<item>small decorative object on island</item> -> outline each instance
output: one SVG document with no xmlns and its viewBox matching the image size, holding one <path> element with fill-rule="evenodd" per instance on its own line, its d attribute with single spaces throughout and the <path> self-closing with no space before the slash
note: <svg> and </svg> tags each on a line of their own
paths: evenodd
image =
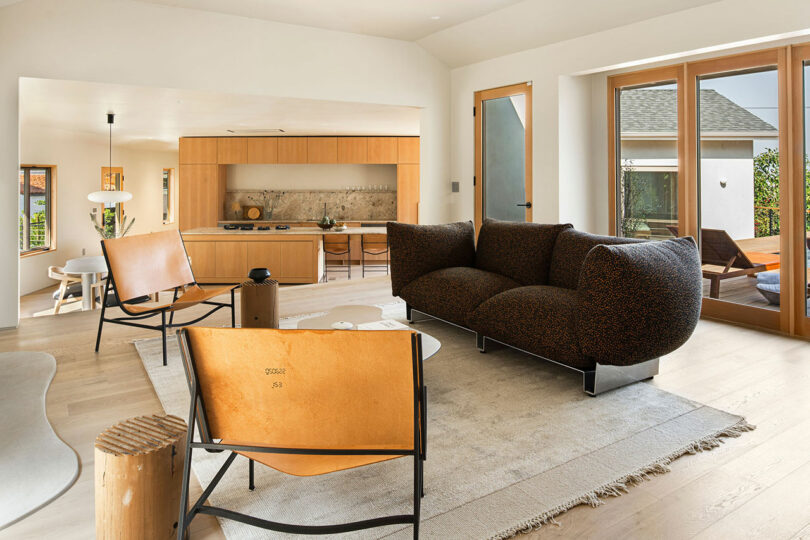
<svg viewBox="0 0 810 540">
<path fill-rule="evenodd" d="M 271 273 L 267 268 L 252 268 L 248 275 L 251 281 L 243 282 L 240 293 L 241 301 L 241 327 L 246 328 L 279 328 L 279 318 L 278 281 L 270 279 Z"/>
<path fill-rule="evenodd" d="M 90 213 L 90 220 L 102 239 L 122 237 L 127 233 L 134 223 L 134 218 L 128 223 L 121 204 L 132 199 L 132 193 L 116 188 L 114 182 L 109 182 L 113 189 L 105 189 L 88 194 L 88 198 L 91 202 L 114 205 L 115 211 L 112 218 L 112 223 L 107 222 L 105 218 L 106 212 L 102 209 L 102 224 L 98 223 L 95 213 Z M 114 121 L 114 113 L 107 113 L 107 122 L 109 126 L 109 168 L 106 174 L 112 181 L 113 170 L 112 165 L 112 125 Z M 123 183 L 123 175 L 121 175 L 121 186 Z M 107 181 L 103 181 L 104 186 L 108 185 Z"/>
<path fill-rule="evenodd" d="M 337 231 L 344 231 L 347 227 L 346 223 L 344 222 L 337 222 L 336 224 L 335 222 L 334 230 Z"/>
<path fill-rule="evenodd" d="M 324 202 L 324 213 L 322 218 L 317 224 L 320 228 L 324 230 L 328 230 L 332 228 L 336 224 L 336 220 L 328 217 L 326 210 L 327 206 Z"/>
</svg>

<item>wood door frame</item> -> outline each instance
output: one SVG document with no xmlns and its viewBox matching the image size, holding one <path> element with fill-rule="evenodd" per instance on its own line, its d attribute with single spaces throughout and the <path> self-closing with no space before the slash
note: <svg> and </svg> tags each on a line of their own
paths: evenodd
<svg viewBox="0 0 810 540">
<path fill-rule="evenodd" d="M 791 138 L 790 142 L 791 158 L 789 165 L 792 191 L 791 206 L 794 219 L 790 226 L 793 238 L 790 244 L 792 253 L 802 255 L 794 257 L 792 268 L 793 272 L 794 308 L 794 333 L 806 337 L 810 337 L 810 318 L 807 314 L 807 302 L 805 290 L 807 285 L 806 250 L 807 235 L 805 222 L 807 209 L 805 199 L 805 130 L 810 131 L 810 125 L 805 126 L 804 107 L 810 105 L 804 103 L 804 62 L 810 62 L 810 43 L 788 47 L 788 98 L 790 109 L 788 121 Z"/>
<path fill-rule="evenodd" d="M 789 144 L 787 89 L 785 48 L 781 47 L 686 63 L 686 101 L 689 126 L 687 133 L 687 158 L 689 183 L 692 187 L 689 193 L 689 212 L 688 229 L 694 232 L 699 243 L 700 218 L 699 197 L 699 176 L 698 147 L 700 143 L 697 120 L 697 82 L 699 77 L 707 75 L 733 74 L 759 68 L 776 67 L 778 83 L 780 169 L 780 201 L 791 201 L 787 153 Z M 781 276 L 780 310 L 778 311 L 704 297 L 702 304 L 702 316 L 756 326 L 791 333 L 793 316 L 792 251 L 789 247 L 791 215 L 790 205 L 780 204 L 780 224 L 788 224 L 788 228 L 782 227 L 780 232 Z"/>
<path fill-rule="evenodd" d="M 483 213 L 483 170 L 482 153 L 483 101 L 522 94 L 526 95 L 525 158 L 525 201 L 532 203 L 533 193 L 532 173 L 533 167 L 532 158 L 533 154 L 532 143 L 532 81 L 478 91 L 474 93 L 475 140 L 474 213 L 474 220 L 476 237 L 481 226 Z M 532 208 L 525 208 L 525 220 L 531 223 L 533 216 Z"/>
<path fill-rule="evenodd" d="M 621 135 L 616 130 L 617 108 L 619 104 L 616 98 L 617 90 L 673 81 L 676 85 L 678 126 L 677 131 L 678 179 L 678 225 L 682 235 L 692 235 L 686 217 L 689 211 L 688 202 L 689 183 L 686 177 L 686 131 L 687 121 L 684 91 L 682 91 L 685 72 L 685 65 L 674 65 L 612 76 L 608 78 L 607 110 L 608 148 L 608 169 L 609 235 L 617 235 L 618 187 L 618 154 L 621 146 L 616 144 Z"/>
</svg>

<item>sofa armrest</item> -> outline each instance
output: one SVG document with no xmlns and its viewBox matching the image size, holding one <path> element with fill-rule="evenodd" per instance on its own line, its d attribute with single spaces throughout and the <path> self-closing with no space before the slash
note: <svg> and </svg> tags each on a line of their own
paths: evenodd
<svg viewBox="0 0 810 540">
<path fill-rule="evenodd" d="M 577 333 L 582 354 L 602 364 L 629 365 L 659 357 L 676 349 L 688 339 L 696 326 L 700 313 L 702 297 L 702 280 L 699 254 L 693 238 L 680 238 L 672 240 L 622 245 L 599 245 L 590 250 L 584 262 L 579 281 L 577 295 Z"/>
<path fill-rule="evenodd" d="M 432 271 L 444 268 L 463 266 L 475 266 L 475 234 L 472 222 L 467 221 L 442 225 L 417 225 L 394 222 L 387 222 L 387 230 L 390 253 L 392 292 L 397 297 L 403 287 L 419 277 Z"/>
</svg>

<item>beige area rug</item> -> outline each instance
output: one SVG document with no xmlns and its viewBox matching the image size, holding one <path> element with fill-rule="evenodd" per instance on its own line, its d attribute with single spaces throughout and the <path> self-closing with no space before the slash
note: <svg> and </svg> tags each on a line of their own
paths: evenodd
<svg viewBox="0 0 810 540">
<path fill-rule="evenodd" d="M 46 393 L 56 371 L 56 362 L 53 356 L 39 352 L 0 352 L 0 469 L 0 530 L 32 513 L 64 493 L 75 481 L 79 472 L 79 462 L 77 454 L 56 435 L 47 419 L 45 405 Z"/>
<path fill-rule="evenodd" d="M 423 364 L 428 393 L 427 455 L 421 529 L 423 538 L 462 539 L 505 538 L 552 520 L 555 516 L 578 504 L 599 505 L 604 497 L 619 495 L 629 486 L 668 469 L 668 464 L 680 455 L 717 447 L 722 437 L 735 437 L 751 428 L 741 417 L 693 402 L 641 382 L 594 398 L 583 394 L 580 374 L 507 348 L 481 354 L 477 351 L 473 334 L 435 320 L 416 323 L 415 327 L 440 339 L 443 348 Z M 212 495 L 210 503 L 276 521 L 304 524 L 332 524 L 412 511 L 412 459 L 404 458 L 363 468 L 316 477 L 303 478 L 288 476 L 260 465 L 256 467 L 256 492 L 247 490 L 247 460 L 239 457 Z M 168 367 L 162 367 L 159 338 L 135 343 L 166 412 L 187 418 L 189 397 L 176 343 L 171 341 Z M 207 485 L 227 455 L 194 453 L 193 470 L 203 485 Z M 273 538 L 275 534 L 226 520 L 220 522 L 228 539 Z M 410 538 L 411 527 L 399 525 L 346 535 L 352 538 Z M 384 305 L 384 317 L 405 321 L 404 303 Z M 293 328 L 300 318 L 284 319 L 282 327 Z"/>
</svg>

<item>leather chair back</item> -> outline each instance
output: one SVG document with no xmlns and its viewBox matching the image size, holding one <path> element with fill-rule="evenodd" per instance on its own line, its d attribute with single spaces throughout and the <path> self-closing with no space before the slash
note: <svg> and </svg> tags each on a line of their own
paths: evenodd
<svg viewBox="0 0 810 540">
<path fill-rule="evenodd" d="M 228 443 L 281 448 L 330 449 L 395 449 L 412 450 L 414 446 L 414 389 L 419 372 L 412 348 L 412 331 L 353 331 L 246 329 L 187 327 L 185 333 L 190 351 L 191 377 L 195 376 L 204 407 L 206 425 L 202 431 L 213 439 L 224 439 Z"/>
<path fill-rule="evenodd" d="M 179 230 L 154 233 L 102 240 L 102 246 L 119 298 L 123 302 L 143 296 L 189 284 L 195 281 Z"/>
</svg>

